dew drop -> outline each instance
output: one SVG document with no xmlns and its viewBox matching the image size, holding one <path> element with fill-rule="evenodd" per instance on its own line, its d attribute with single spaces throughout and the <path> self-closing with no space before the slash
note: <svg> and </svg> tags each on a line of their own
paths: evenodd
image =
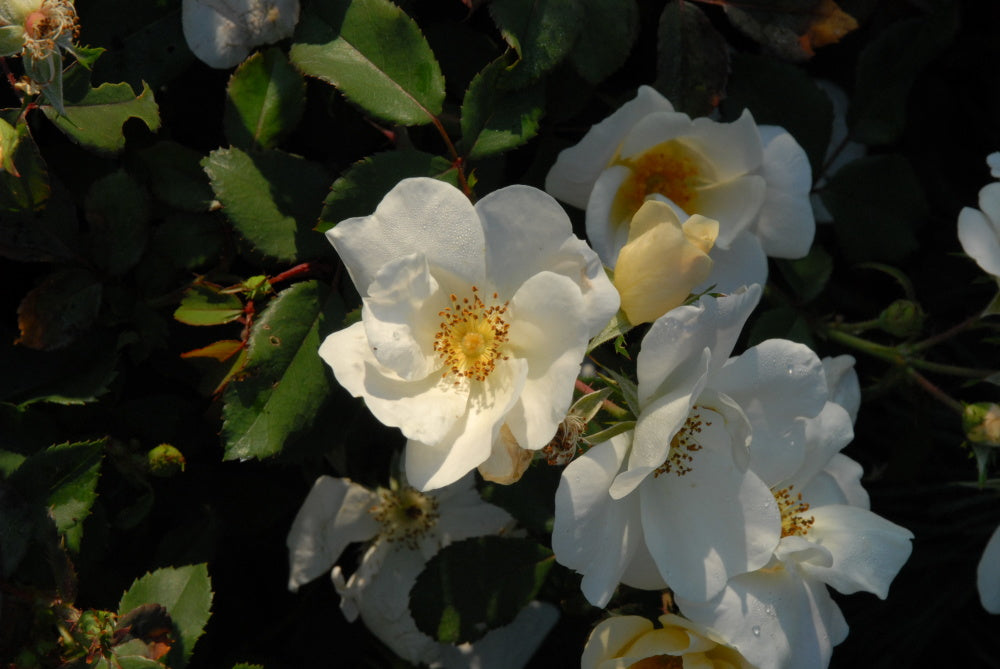
<svg viewBox="0 0 1000 669">
<path fill-rule="evenodd" d="M 773 617 L 775 614 L 775 610 L 773 606 L 769 604 L 767 605 L 766 605 L 764 610 L 767 615 Z"/>
<path fill-rule="evenodd" d="M 760 636 L 761 631 L 759 626 L 755 625 L 754 625 L 751 630 L 754 636 Z"/>
</svg>

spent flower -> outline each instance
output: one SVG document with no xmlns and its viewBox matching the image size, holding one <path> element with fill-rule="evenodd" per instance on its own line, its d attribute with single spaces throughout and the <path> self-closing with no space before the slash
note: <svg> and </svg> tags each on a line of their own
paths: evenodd
<svg viewBox="0 0 1000 669">
<path fill-rule="evenodd" d="M 254 47 L 275 42 L 292 35 L 299 18 L 299 0 L 183 0 L 182 11 L 182 23 L 185 40 L 195 56 L 213 68 L 225 69 L 236 65 L 243 61 Z"/>
</svg>

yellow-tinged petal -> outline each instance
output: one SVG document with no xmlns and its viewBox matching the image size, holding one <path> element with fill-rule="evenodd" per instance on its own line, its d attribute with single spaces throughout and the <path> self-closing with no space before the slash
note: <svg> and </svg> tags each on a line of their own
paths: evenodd
<svg viewBox="0 0 1000 669">
<path fill-rule="evenodd" d="M 622 307 L 631 323 L 651 322 L 668 311 L 682 304 L 693 288 L 708 279 L 713 263 L 708 255 L 718 235 L 719 222 L 700 216 L 693 216 L 682 224 L 670 205 L 656 201 L 647 201 L 636 213 L 631 223 L 628 241 L 619 254 L 615 268 L 614 283 L 620 294 Z"/>
</svg>

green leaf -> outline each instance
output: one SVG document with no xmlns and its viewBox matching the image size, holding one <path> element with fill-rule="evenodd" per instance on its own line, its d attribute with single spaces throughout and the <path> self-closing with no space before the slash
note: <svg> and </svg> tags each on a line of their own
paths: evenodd
<svg viewBox="0 0 1000 669">
<path fill-rule="evenodd" d="M 225 459 L 263 458 L 279 453 L 285 443 L 312 424 L 317 410 L 331 391 L 332 382 L 325 364 L 319 357 L 318 350 L 323 336 L 340 326 L 345 312 L 340 297 L 316 280 L 296 284 L 278 294 L 258 317 L 250 337 L 247 365 L 239 377 L 227 386 L 224 396 L 222 439 L 225 445 Z"/>
<path fill-rule="evenodd" d="M 41 107 L 48 118 L 71 139 L 85 147 L 98 151 L 114 153 L 123 149 L 125 144 L 123 125 L 131 118 L 137 118 L 143 121 L 150 131 L 155 132 L 160 126 L 159 111 L 150 88 L 145 82 L 138 97 L 128 83 L 104 83 L 92 89 L 85 69 L 79 68 L 73 77 L 67 77 L 64 89 L 65 112 L 61 115 L 51 104 Z"/>
<path fill-rule="evenodd" d="M 498 154 L 521 145 L 536 135 L 545 104 L 544 88 L 540 83 L 520 90 L 506 89 L 508 57 L 502 57 L 485 67 L 472 81 L 463 101 L 461 119 L 462 139 L 459 149 L 470 158 L 475 159 Z"/>
<path fill-rule="evenodd" d="M 171 141 L 161 141 L 137 153 L 141 167 L 148 178 L 148 184 L 155 198 L 161 202 L 175 208 L 186 211 L 199 213 L 208 211 L 214 199 L 214 195 L 206 175 L 200 164 L 203 155 L 198 152 Z"/>
<path fill-rule="evenodd" d="M 114 378 L 118 354 L 115 339 L 107 333 L 94 332 L 75 343 L 56 351 L 40 351 L 18 346 L 0 347 L 0 366 L 5 372 L 0 378 L 0 399 L 22 405 L 40 402 L 75 405 L 91 402 L 107 392 L 109 385 Z M 0 335 L 12 339 L 4 328 Z"/>
<path fill-rule="evenodd" d="M 155 229 L 150 244 L 151 253 L 165 259 L 171 266 L 180 270 L 191 271 L 203 268 L 218 260 L 223 251 L 224 241 L 222 227 L 216 218 L 207 214 L 188 214 L 182 213 L 169 216 Z"/>
<path fill-rule="evenodd" d="M 149 234 L 150 209 L 148 196 L 145 189 L 123 171 L 118 170 L 95 181 L 88 192 L 85 204 L 86 218 L 90 226 L 90 256 L 96 264 L 112 276 L 121 275 L 136 265 L 146 247 Z"/>
<path fill-rule="evenodd" d="M 423 176 L 432 177 L 458 186 L 457 173 L 451 162 L 441 157 L 417 151 L 392 151 L 374 154 L 352 165 L 333 184 L 325 200 L 317 227 L 318 231 L 324 232 L 347 218 L 370 215 L 387 193 L 403 178 Z"/>
<path fill-rule="evenodd" d="M 212 591 L 206 563 L 177 568 L 169 567 L 159 569 L 136 580 L 123 595 L 118 606 L 118 615 L 122 616 L 144 604 L 159 604 L 166 608 L 180 635 L 178 642 L 167 656 L 167 665 L 171 667 L 183 667 L 190 657 L 196 642 L 201 635 L 211 613 Z"/>
<path fill-rule="evenodd" d="M 606 369 L 608 376 L 615 384 L 619 390 L 627 406 L 634 416 L 639 416 L 640 412 L 640 408 L 637 384 L 625 375 L 617 373 L 610 369 Z"/>
<path fill-rule="evenodd" d="M 586 19 L 582 24 L 578 38 L 570 54 L 570 61 L 579 74 L 587 81 L 593 84 L 601 82 L 621 67 L 626 60 L 638 35 L 639 12 L 636 0 L 580 0 Z"/>
<path fill-rule="evenodd" d="M 304 7 L 293 40 L 290 56 L 292 61 L 302 72 L 333 84 L 350 100 L 378 118 L 404 125 L 430 124 L 441 111 L 445 93 L 445 82 L 439 66 L 420 29 L 401 9 L 387 0 L 328 0 Z"/>
<path fill-rule="evenodd" d="M 419 630 L 444 643 L 458 643 L 478 640 L 489 630 L 508 623 L 533 599 L 543 584 L 554 561 L 551 551 L 531 540 L 491 536 L 485 536 L 457 542 L 443 548 L 429 561 L 410 592 L 410 609 Z"/>
<path fill-rule="evenodd" d="M 5 120 L 0 117 L 0 172 L 5 172 L 15 177 L 19 177 L 20 175 L 14 163 L 13 158 L 21 136 L 17 129 Z"/>
<path fill-rule="evenodd" d="M 518 87 L 534 82 L 568 57 L 586 20 L 584 3 L 574 0 L 494 0 L 490 5 L 490 12 L 503 37 L 518 55 L 519 60 L 512 70 L 511 86 Z"/>
<path fill-rule="evenodd" d="M 208 326 L 219 325 L 234 321 L 243 314 L 243 304 L 237 295 L 228 293 L 221 293 L 218 287 L 208 284 L 201 283 L 191 286 L 185 293 L 180 304 L 174 313 L 174 318 L 179 321 L 188 325 L 199 326 Z"/>
<path fill-rule="evenodd" d="M 0 210 L 15 211 L 35 211 L 43 207 L 52 192 L 47 168 L 26 123 L 20 122 L 15 126 L 16 137 L 12 138 L 5 136 L 3 147 L 4 154 L 2 158 L 4 169 L 0 171 Z"/>
<path fill-rule="evenodd" d="M 587 349 L 588 353 L 596 348 L 605 342 L 625 334 L 636 326 L 629 322 L 624 311 L 620 309 L 600 333 L 590 340 Z"/>
<path fill-rule="evenodd" d="M 670 100 L 676 109 L 693 117 L 706 115 L 715 109 L 724 93 L 729 70 L 728 46 L 697 4 L 677 1 L 668 4 L 664 9 L 659 21 L 657 47 L 657 77 L 652 86 Z"/>
<path fill-rule="evenodd" d="M 39 350 L 50 350 L 65 347 L 90 328 L 97 316 L 102 294 L 102 285 L 97 277 L 84 268 L 71 267 L 50 274 L 24 297 L 18 308 L 18 324 L 21 334 L 15 343 Z"/>
<path fill-rule="evenodd" d="M 843 10 L 832 0 L 756 0 L 752 3 L 726 2 L 725 9 L 730 22 L 741 31 L 762 45 L 768 51 L 786 60 L 797 61 L 806 60 L 814 55 L 814 49 L 837 41 L 846 34 L 857 28 L 857 21 Z"/>
<path fill-rule="evenodd" d="M 11 485 L 27 498 L 45 506 L 59 533 L 64 537 L 67 547 L 74 552 L 79 552 L 84 522 L 96 498 L 96 488 L 105 446 L 105 440 L 92 441 L 54 445 L 26 459 L 12 474 L 8 480 Z"/>
<path fill-rule="evenodd" d="M 848 114 L 848 123 L 854 140 L 871 145 L 892 143 L 902 135 L 907 119 L 906 108 L 910 91 L 918 75 L 951 43 L 958 28 L 957 7 L 950 7 L 925 17 L 902 20 L 890 26 L 867 44 L 858 58 L 854 95 Z"/>
<path fill-rule="evenodd" d="M 852 261 L 898 261 L 918 247 L 914 230 L 930 215 L 920 182 L 909 163 L 903 156 L 887 154 L 861 158 L 845 166 L 835 174 L 821 193 L 822 200 L 832 215 L 839 244 Z"/>
<path fill-rule="evenodd" d="M 6 57 L 18 55 L 23 49 L 25 37 L 25 31 L 23 26 L 19 25 L 6 25 L 0 27 L 0 57 Z"/>
<path fill-rule="evenodd" d="M 226 136 L 232 145 L 245 149 L 256 148 L 273 148 L 293 129 L 301 117 L 305 102 L 305 83 L 302 77 L 289 63 L 283 52 L 275 47 L 263 52 L 257 52 L 242 62 L 230 78 L 227 89 L 227 98 L 223 121 Z"/>
<path fill-rule="evenodd" d="M 766 340 L 775 338 L 786 339 L 806 345 L 816 350 L 816 345 L 807 322 L 798 311 L 790 307 L 779 307 L 761 312 L 750 328 L 748 336 L 748 346 L 754 346 Z"/>
<path fill-rule="evenodd" d="M 734 120 L 746 109 L 750 110 L 758 124 L 778 125 L 791 133 L 808 155 L 813 174 L 819 174 L 824 162 L 831 135 L 834 116 L 832 103 L 829 98 L 802 69 L 794 65 L 759 56 L 737 55 L 733 59 L 727 94 L 721 108 L 723 119 Z"/>
<path fill-rule="evenodd" d="M 806 257 L 794 260 L 778 260 L 777 264 L 782 274 L 800 299 L 807 302 L 815 298 L 822 292 L 830 278 L 833 268 L 833 259 L 820 245 L 814 245 Z"/>
<path fill-rule="evenodd" d="M 312 230 L 331 181 L 323 166 L 294 155 L 274 150 L 249 154 L 236 148 L 214 150 L 202 163 L 218 200 L 222 203 L 225 213 L 239 234 L 257 251 L 267 257 L 287 264 L 330 255 L 333 250 L 320 233 Z"/>
<path fill-rule="evenodd" d="M 36 210 L 22 210 L 3 213 L 3 222 L 0 226 L 0 256 L 24 262 L 52 262 L 68 260 L 77 256 L 85 243 L 80 239 L 77 206 L 66 189 L 56 182 L 52 191 L 42 207 Z M 5 175 L 0 172 L 0 183 Z"/>
</svg>

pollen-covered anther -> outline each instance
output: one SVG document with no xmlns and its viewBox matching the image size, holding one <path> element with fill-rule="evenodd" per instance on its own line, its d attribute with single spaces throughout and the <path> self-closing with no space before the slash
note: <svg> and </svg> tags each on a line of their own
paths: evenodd
<svg viewBox="0 0 1000 669">
<path fill-rule="evenodd" d="M 456 386 L 462 378 L 470 380 L 484 381 L 494 369 L 498 360 L 504 360 L 508 357 L 502 353 L 508 339 L 509 325 L 506 320 L 509 303 L 497 304 L 498 294 L 493 292 L 490 306 L 483 301 L 476 286 L 471 286 L 471 297 L 458 298 L 454 293 L 449 296 L 451 305 L 439 312 L 440 322 L 433 346 L 444 363 L 445 370 L 441 377 L 454 376 Z"/>
<path fill-rule="evenodd" d="M 703 448 L 696 440 L 701 431 L 712 424 L 704 420 L 700 412 L 700 407 L 694 406 L 684 425 L 672 439 L 668 456 L 662 465 L 654 471 L 654 477 L 669 473 L 674 473 L 678 476 L 683 476 L 692 470 L 693 454 Z"/>
<path fill-rule="evenodd" d="M 437 499 L 407 486 L 396 490 L 390 490 L 382 488 L 378 489 L 379 503 L 368 511 L 382 527 L 380 534 L 387 542 L 401 542 L 409 548 L 414 549 L 418 548 L 420 538 L 435 526 L 439 516 Z"/>
<path fill-rule="evenodd" d="M 697 187 L 702 181 L 697 159 L 691 151 L 674 139 L 660 144 L 631 159 L 622 162 L 631 168 L 631 174 L 622 187 L 622 193 L 636 210 L 649 195 L 657 193 L 666 197 L 684 210 L 689 210 L 694 204 L 697 197 Z"/>
<path fill-rule="evenodd" d="M 44 0 L 36 10 L 29 13 L 25 18 L 24 30 L 25 38 L 23 52 L 37 60 L 41 60 L 54 53 L 59 46 L 68 46 L 79 34 L 78 18 L 73 3 L 68 0 Z"/>
<path fill-rule="evenodd" d="M 815 520 L 813 516 L 806 517 L 802 515 L 810 508 L 809 504 L 802 501 L 802 493 L 793 493 L 794 484 L 776 491 L 772 491 L 778 504 L 781 516 L 782 528 L 781 537 L 805 535 L 814 523 Z"/>
</svg>

